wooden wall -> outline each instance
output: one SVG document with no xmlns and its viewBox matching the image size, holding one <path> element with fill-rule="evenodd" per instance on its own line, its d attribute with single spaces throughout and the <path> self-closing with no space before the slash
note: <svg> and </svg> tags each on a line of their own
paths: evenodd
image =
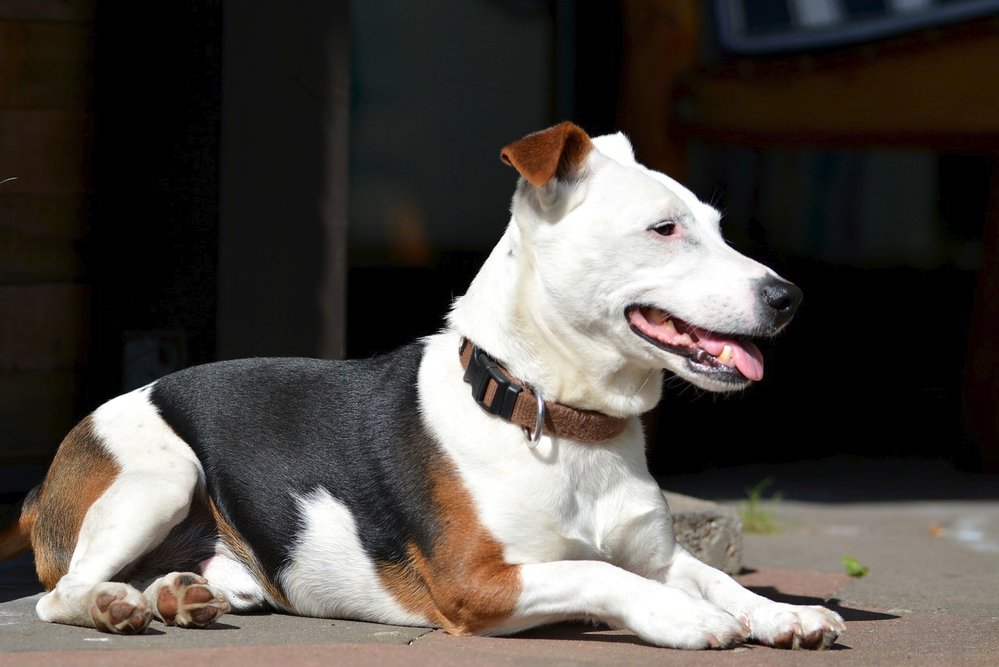
<svg viewBox="0 0 999 667">
<path fill-rule="evenodd" d="M 91 84 L 93 0 L 0 0 L 0 465 L 45 462 L 75 418 L 77 386 L 87 346 L 89 294 L 81 252 L 87 236 L 92 194 L 90 159 L 91 137 Z"/>
</svg>

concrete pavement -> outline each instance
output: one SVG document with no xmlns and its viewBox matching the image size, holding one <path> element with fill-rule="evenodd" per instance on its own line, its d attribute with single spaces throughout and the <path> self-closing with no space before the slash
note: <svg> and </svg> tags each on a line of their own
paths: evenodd
<svg viewBox="0 0 999 667">
<path fill-rule="evenodd" d="M 768 535 L 746 534 L 743 540 L 741 581 L 758 592 L 788 602 L 827 604 L 845 617 L 849 629 L 832 650 L 821 653 L 792 652 L 749 646 L 728 651 L 691 653 L 647 647 L 626 632 L 573 624 L 542 629 L 509 638 L 454 638 L 438 631 L 275 615 L 226 616 L 215 630 L 187 631 L 155 624 L 147 634 L 135 637 L 106 636 L 91 630 L 36 622 L 32 608 L 39 589 L 31 581 L 30 563 L 23 560 L 0 568 L 0 666 L 179 664 L 197 661 L 220 665 L 514 665 L 551 667 L 555 665 L 995 665 L 999 664 L 999 479 L 964 475 L 935 462 L 831 462 L 717 471 L 665 480 L 670 488 L 738 506 L 743 490 L 767 475 L 785 498 L 771 505 L 779 531 Z M 870 570 L 860 579 L 846 575 L 839 559 L 850 554 Z"/>
</svg>

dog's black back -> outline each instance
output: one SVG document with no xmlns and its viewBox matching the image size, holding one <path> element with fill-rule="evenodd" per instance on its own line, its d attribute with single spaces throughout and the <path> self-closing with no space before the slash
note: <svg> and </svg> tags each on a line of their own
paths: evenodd
<svg viewBox="0 0 999 667">
<path fill-rule="evenodd" d="M 335 361 L 308 359 L 266 358 L 221 362 L 183 370 L 155 382 L 150 398 L 166 422 L 190 445 L 203 465 L 209 493 L 223 515 L 251 545 L 268 574 L 273 578 L 290 556 L 300 522 L 296 499 L 323 488 L 352 511 L 363 547 L 374 562 L 402 563 L 409 540 L 424 548 L 434 537 L 426 469 L 438 451 L 420 420 L 416 385 L 423 344 L 415 343 L 387 355 L 365 360 Z"/>
</svg>

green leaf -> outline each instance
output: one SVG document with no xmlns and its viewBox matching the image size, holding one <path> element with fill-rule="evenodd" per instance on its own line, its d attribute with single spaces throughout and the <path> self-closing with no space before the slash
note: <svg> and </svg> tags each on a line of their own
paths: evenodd
<svg viewBox="0 0 999 667">
<path fill-rule="evenodd" d="M 854 577 L 860 578 L 868 574 L 870 570 L 869 566 L 862 565 L 857 558 L 849 555 L 845 555 L 841 557 L 841 562 L 847 574 Z"/>
</svg>

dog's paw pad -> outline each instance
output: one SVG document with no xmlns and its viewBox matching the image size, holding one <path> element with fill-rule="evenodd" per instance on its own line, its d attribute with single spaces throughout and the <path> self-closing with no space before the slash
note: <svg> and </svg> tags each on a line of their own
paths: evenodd
<svg viewBox="0 0 999 667">
<path fill-rule="evenodd" d="M 789 629 L 772 637 L 770 643 L 774 648 L 790 649 L 794 647 L 795 635 L 793 631 Z"/>
<path fill-rule="evenodd" d="M 225 596 L 211 587 L 204 578 L 192 573 L 178 573 L 165 577 L 156 596 L 156 611 L 165 624 L 188 628 L 203 628 L 211 625 L 231 608 Z"/>
<path fill-rule="evenodd" d="M 90 606 L 90 615 L 95 627 L 100 631 L 118 634 L 138 634 L 145 630 L 152 618 L 152 611 L 138 591 L 124 584 L 111 584 L 95 592 L 94 599 Z"/>
<path fill-rule="evenodd" d="M 816 629 L 810 633 L 802 636 L 799 639 L 799 648 L 810 649 L 818 649 L 823 647 L 825 636 L 825 632 L 821 629 Z"/>
</svg>

